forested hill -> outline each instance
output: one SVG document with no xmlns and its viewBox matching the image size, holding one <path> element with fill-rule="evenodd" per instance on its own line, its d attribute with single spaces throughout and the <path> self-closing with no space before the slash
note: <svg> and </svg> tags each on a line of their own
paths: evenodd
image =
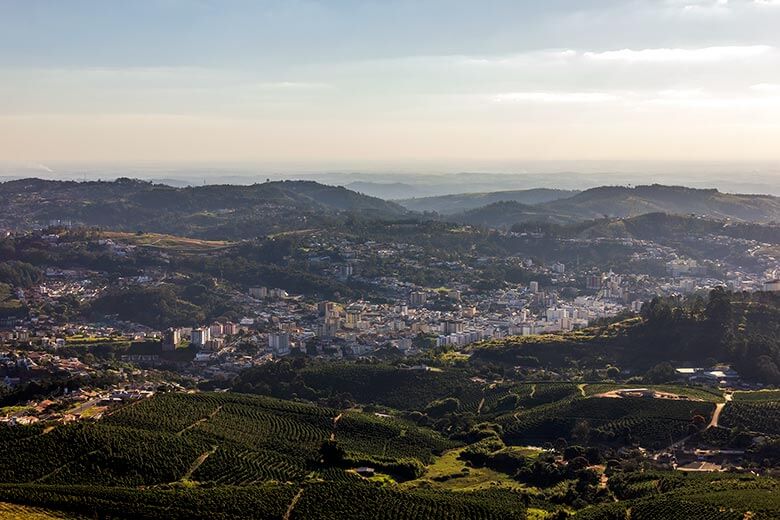
<svg viewBox="0 0 780 520">
<path fill-rule="evenodd" d="M 519 222 L 510 229 L 516 232 L 543 232 L 551 236 L 562 238 L 630 238 L 659 241 L 670 240 L 680 240 L 692 236 L 725 236 L 750 240 L 773 244 L 780 244 L 780 224 L 761 224 L 749 222 L 739 222 L 702 218 L 689 215 L 674 215 L 663 213 L 649 213 L 633 217 L 597 219 L 565 225 L 547 224 L 539 221 Z"/>
<path fill-rule="evenodd" d="M 712 219 L 767 223 L 780 221 L 780 198 L 766 195 L 732 194 L 723 193 L 713 189 L 697 189 L 673 186 L 651 185 L 633 187 L 597 187 L 570 196 L 539 202 L 520 200 L 517 196 L 518 192 L 498 192 L 484 196 L 476 194 L 416 199 L 400 202 L 410 209 L 438 211 L 448 219 L 469 224 L 496 227 L 510 227 L 515 224 L 526 222 L 570 223 L 602 218 L 628 218 L 653 213 L 661 213 L 677 215 L 696 215 Z M 479 201 L 485 201 L 483 206 L 474 205 Z"/>
<path fill-rule="evenodd" d="M 740 220 L 764 222 L 780 221 L 780 198 L 766 195 L 734 194 L 723 193 L 713 189 L 697 189 L 675 186 L 650 185 L 633 187 L 601 187 L 587 190 L 572 197 L 551 202 L 544 206 L 547 210 L 583 219 L 594 218 L 602 216 L 625 217 L 657 212 L 676 214 L 694 214 L 717 218 L 731 218 Z"/>
<path fill-rule="evenodd" d="M 184 235 L 211 237 L 244 238 L 275 232 L 313 227 L 338 220 L 339 215 L 357 213 L 370 218 L 393 218 L 405 214 L 406 210 L 397 204 L 357 193 L 342 187 L 329 186 L 309 181 L 290 181 L 270 182 L 248 186 L 218 185 L 179 188 L 131 179 L 120 179 L 110 182 L 96 181 L 92 182 L 52 181 L 37 179 L 25 179 L 0 184 L 0 198 L 5 202 L 0 209 L 0 227 L 45 225 L 54 220 L 67 221 L 84 225 L 134 231 L 138 229 Z"/>
<path fill-rule="evenodd" d="M 540 224 L 544 223 L 557 224 L 574 224 L 581 221 L 577 218 L 567 215 L 559 214 L 548 210 L 542 205 L 529 205 L 514 201 L 504 201 L 493 203 L 485 206 L 469 210 L 459 214 L 446 217 L 466 224 L 497 228 L 503 228 L 517 224 L 524 223 Z"/>
<path fill-rule="evenodd" d="M 410 210 L 421 212 L 432 211 L 445 215 L 453 214 L 486 206 L 495 203 L 513 201 L 525 205 L 541 204 L 570 197 L 577 193 L 576 191 L 542 188 L 484 193 L 472 193 L 407 199 L 398 201 L 401 205 Z"/>
<path fill-rule="evenodd" d="M 516 366 L 523 360 L 532 358 L 544 366 L 559 367 L 574 360 L 581 366 L 596 366 L 607 361 L 638 375 L 660 364 L 659 382 L 673 380 L 675 375 L 670 363 L 679 366 L 707 366 L 719 362 L 729 363 L 746 379 L 773 385 L 780 384 L 780 296 L 769 292 L 745 293 L 729 293 L 719 288 L 712 291 L 706 300 L 696 296 L 684 300 L 656 298 L 642 307 L 641 318 L 634 318 L 602 328 L 565 334 L 556 334 L 496 340 L 475 346 L 472 360 Z"/>
</svg>

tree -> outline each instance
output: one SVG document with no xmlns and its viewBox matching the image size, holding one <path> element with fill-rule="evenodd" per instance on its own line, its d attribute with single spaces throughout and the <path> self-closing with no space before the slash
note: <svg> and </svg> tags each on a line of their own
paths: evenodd
<svg viewBox="0 0 780 520">
<path fill-rule="evenodd" d="M 571 435 L 573 439 L 581 442 L 586 443 L 590 434 L 590 426 L 587 420 L 579 420 L 575 425 L 572 431 Z"/>
<path fill-rule="evenodd" d="M 645 379 L 652 383 L 666 383 L 675 380 L 677 376 L 676 371 L 670 363 L 666 362 L 663 362 L 656 365 L 645 374 Z"/>
<path fill-rule="evenodd" d="M 448 398 L 433 401 L 427 405 L 425 410 L 428 415 L 432 417 L 440 417 L 447 413 L 452 413 L 458 411 L 462 405 L 457 398 L 449 397 Z"/>
<path fill-rule="evenodd" d="M 323 464 L 330 466 L 337 466 L 343 463 L 346 453 L 344 449 L 334 439 L 330 439 L 323 442 L 319 450 L 320 456 L 322 460 Z"/>
</svg>

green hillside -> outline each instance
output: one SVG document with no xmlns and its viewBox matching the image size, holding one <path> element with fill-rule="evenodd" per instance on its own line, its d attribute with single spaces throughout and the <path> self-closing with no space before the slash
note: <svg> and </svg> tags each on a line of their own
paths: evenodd
<svg viewBox="0 0 780 520">
<path fill-rule="evenodd" d="M 658 212 L 677 214 L 694 214 L 717 218 L 730 218 L 749 221 L 767 222 L 780 220 L 780 198 L 762 195 L 727 194 L 714 189 L 697 189 L 672 186 L 650 185 L 631 188 L 625 187 L 600 187 L 584 191 L 569 198 L 551 202 L 544 205 L 545 210 L 580 219 L 590 219 L 604 216 L 625 217 Z"/>
<path fill-rule="evenodd" d="M 453 196 L 451 212 L 443 209 L 439 212 L 456 221 L 492 227 L 507 227 L 526 222 L 560 224 L 569 224 L 603 218 L 624 219 L 648 214 L 697 215 L 720 221 L 725 219 L 748 222 L 769 223 L 780 221 L 780 198 L 762 195 L 726 194 L 716 190 L 698 189 L 670 186 L 653 185 L 633 187 L 602 187 L 594 188 L 566 197 L 537 202 L 528 202 L 515 197 L 516 192 L 498 192 L 486 197 L 476 194 Z M 630 234 L 632 230 L 616 229 L 611 234 L 618 236 Z M 409 208 L 414 210 L 417 199 L 411 201 L 400 201 Z M 477 206 L 478 201 L 485 204 Z"/>
<path fill-rule="evenodd" d="M 570 197 L 578 192 L 575 191 L 541 188 L 536 189 L 505 191 L 485 193 L 466 193 L 462 194 L 415 198 L 399 200 L 397 202 L 404 207 L 410 210 L 420 212 L 436 212 L 442 215 L 449 215 L 478 208 L 500 202 L 516 202 L 526 205 L 536 205 Z"/>
<path fill-rule="evenodd" d="M 249 186 L 215 185 L 179 188 L 130 179 L 121 179 L 111 182 L 92 181 L 84 182 L 26 179 L 0 183 L 0 197 L 6 202 L 0 210 L 0 223 L 9 227 L 46 225 L 51 221 L 69 221 L 89 226 L 99 226 L 122 231 L 147 231 L 213 239 L 238 239 L 284 231 L 330 225 L 340 222 L 344 214 L 358 213 L 368 218 L 393 218 L 405 214 L 406 210 L 397 204 L 359 194 L 341 187 L 328 186 L 309 181 L 291 181 L 269 182 Z"/>
<path fill-rule="evenodd" d="M 339 394 L 339 375 L 345 375 L 360 403 L 338 408 L 236 393 L 166 393 L 116 409 L 100 420 L 48 427 L 0 427 L 4 456 L 0 461 L 0 517 L 61 518 L 170 519 L 360 519 L 368 512 L 379 519 L 493 519 L 560 518 L 564 509 L 584 518 L 608 518 L 629 508 L 650 518 L 676 508 L 689 513 L 727 511 L 735 518 L 749 511 L 759 519 L 769 519 L 780 510 L 772 496 L 778 481 L 742 473 L 684 477 L 671 471 L 637 471 L 630 454 L 635 447 L 660 448 L 699 430 L 713 412 L 715 396 L 694 388 L 675 389 L 692 397 L 685 400 L 599 397 L 596 393 L 612 387 L 555 382 L 486 381 L 475 378 L 468 368 L 443 368 L 404 379 L 390 395 L 400 407 L 404 396 L 422 396 L 406 404 L 406 412 L 381 407 L 383 413 L 371 413 L 367 402 L 379 394 L 360 395 L 360 390 L 376 385 L 376 393 L 393 385 L 393 367 L 340 363 L 321 370 L 299 365 L 296 371 L 318 400 Z M 723 412 L 735 435 L 747 428 L 774 433 L 778 430 L 748 399 L 745 406 Z M 457 380 L 468 393 L 456 408 L 433 391 L 427 376 L 457 392 Z M 353 469 L 368 465 L 378 472 L 372 477 L 359 476 Z M 609 468 L 606 486 L 599 485 L 599 463 Z M 756 401 L 767 410 L 776 408 L 777 400 Z M 529 442 L 550 445 L 546 450 L 526 446 Z"/>
</svg>

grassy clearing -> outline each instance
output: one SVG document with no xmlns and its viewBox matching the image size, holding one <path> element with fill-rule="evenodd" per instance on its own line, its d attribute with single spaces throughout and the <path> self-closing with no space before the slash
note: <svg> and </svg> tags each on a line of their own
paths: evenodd
<svg viewBox="0 0 780 520">
<path fill-rule="evenodd" d="M 527 520 L 545 520 L 551 517 L 553 513 L 542 509 L 534 508 L 528 508 L 526 512 L 527 516 Z"/>
<path fill-rule="evenodd" d="M 13 406 L 0 407 L 0 416 L 6 416 L 16 414 L 33 408 L 32 406 L 18 405 Z"/>
<path fill-rule="evenodd" d="M 445 352 L 440 355 L 439 358 L 442 362 L 453 363 L 459 361 L 468 361 L 470 355 L 465 353 L 454 351 Z"/>
<path fill-rule="evenodd" d="M 104 232 L 101 236 L 115 241 L 143 247 L 152 247 L 162 249 L 173 249 L 182 251 L 201 252 L 224 248 L 232 245 L 232 242 L 203 240 L 177 236 L 153 233 L 145 233 L 139 234 L 123 232 Z"/>
<path fill-rule="evenodd" d="M 403 489 L 413 488 L 424 485 L 437 489 L 451 491 L 474 491 L 494 488 L 498 486 L 507 489 L 527 489 L 524 485 L 515 481 L 505 474 L 486 468 L 476 468 L 467 466 L 465 462 L 457 458 L 464 448 L 458 448 L 444 453 L 441 457 L 437 458 L 427 469 L 425 475 L 419 479 L 406 482 L 399 486 Z M 534 449 L 528 453 L 537 453 Z"/>
<path fill-rule="evenodd" d="M 63 520 L 68 519 L 75 520 L 81 518 L 71 515 L 41 508 L 24 506 L 15 504 L 0 502 L 0 520 Z"/>
<path fill-rule="evenodd" d="M 646 388 L 662 392 L 686 396 L 692 399 L 710 402 L 719 403 L 726 402 L 722 392 L 716 389 L 712 389 L 703 387 L 696 387 L 681 385 L 646 385 L 638 384 L 634 385 L 603 383 L 598 384 L 587 384 L 585 387 L 585 395 L 588 397 L 615 390 L 633 388 Z"/>
</svg>

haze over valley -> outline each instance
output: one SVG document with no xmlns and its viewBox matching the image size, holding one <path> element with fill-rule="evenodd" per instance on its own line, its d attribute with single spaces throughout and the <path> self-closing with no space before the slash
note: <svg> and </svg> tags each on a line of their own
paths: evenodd
<svg viewBox="0 0 780 520">
<path fill-rule="evenodd" d="M 780 3 L 776 0 L 295 0 L 69 0 L 0 1 L 0 520 L 780 520 Z"/>
</svg>

